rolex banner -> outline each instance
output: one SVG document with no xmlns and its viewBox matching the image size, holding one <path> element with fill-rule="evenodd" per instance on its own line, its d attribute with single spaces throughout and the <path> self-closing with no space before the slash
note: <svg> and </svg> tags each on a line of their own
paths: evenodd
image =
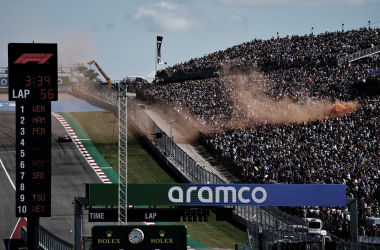
<svg viewBox="0 0 380 250">
<path fill-rule="evenodd" d="M 187 235 L 188 235 L 186 226 L 182 225 L 157 225 L 153 226 L 143 225 L 95 225 L 92 229 L 91 241 L 92 245 L 92 250 L 103 250 L 126 249 L 164 249 L 187 250 Z"/>
<path fill-rule="evenodd" d="M 163 37 L 159 36 L 157 36 L 157 64 L 163 64 L 163 62 L 161 58 L 161 46 Z"/>
</svg>

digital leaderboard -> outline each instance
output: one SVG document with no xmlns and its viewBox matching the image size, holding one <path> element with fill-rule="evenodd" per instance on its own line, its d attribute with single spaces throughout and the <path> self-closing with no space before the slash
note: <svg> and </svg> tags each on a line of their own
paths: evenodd
<svg viewBox="0 0 380 250">
<path fill-rule="evenodd" d="M 51 101 L 58 101 L 58 95 L 57 72 L 58 67 L 57 44 L 27 43 L 9 43 L 8 48 L 9 88 L 9 101 L 16 101 L 16 217 L 51 217 Z"/>
</svg>

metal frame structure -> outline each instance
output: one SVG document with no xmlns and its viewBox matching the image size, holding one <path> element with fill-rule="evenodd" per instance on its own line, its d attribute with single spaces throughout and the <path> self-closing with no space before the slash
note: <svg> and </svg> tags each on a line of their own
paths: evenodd
<svg viewBox="0 0 380 250">
<path fill-rule="evenodd" d="M 119 187 L 118 196 L 119 201 L 118 206 L 118 221 L 119 225 L 127 225 L 127 102 L 126 89 L 122 90 L 119 84 L 118 90 L 118 124 L 119 129 L 118 130 L 118 156 L 119 154 L 118 161 Z"/>
<path fill-rule="evenodd" d="M 357 60 L 367 57 L 376 55 L 376 54 L 380 53 L 380 45 L 370 48 L 364 49 L 352 54 L 342 57 L 338 59 L 338 65 L 341 65 L 345 63 L 350 63 Z"/>
</svg>

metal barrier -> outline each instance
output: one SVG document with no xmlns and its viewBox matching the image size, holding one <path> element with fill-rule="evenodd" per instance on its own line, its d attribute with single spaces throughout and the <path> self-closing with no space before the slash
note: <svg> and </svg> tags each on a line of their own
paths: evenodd
<svg viewBox="0 0 380 250">
<path fill-rule="evenodd" d="M 177 145 L 170 137 L 157 126 L 158 125 L 151 120 L 148 122 L 151 122 L 153 127 L 153 133 L 162 133 L 162 138 L 155 138 L 155 146 L 160 149 L 160 150 L 173 164 L 175 166 L 188 177 L 189 177 L 192 182 L 197 183 L 214 183 L 212 184 L 225 183 L 217 174 L 207 171 L 203 166 L 199 166 L 196 161 L 192 158 Z M 140 117 L 144 115 L 146 113 L 142 113 Z M 149 117 L 146 119 L 150 119 Z"/>
<path fill-rule="evenodd" d="M 39 230 L 39 247 L 40 245 L 43 249 L 62 250 L 72 250 L 73 248 L 73 244 L 67 242 L 56 236 L 40 225 Z"/>
<path fill-rule="evenodd" d="M 39 225 L 39 245 L 42 249 L 51 250 L 73 250 L 73 244 L 67 242 L 56 236 L 43 227 L 43 226 Z M 27 230 L 25 227 L 21 227 L 21 237 L 25 245 L 27 245 Z"/>
<path fill-rule="evenodd" d="M 338 59 L 338 65 L 339 65 L 351 62 L 377 53 L 380 51 L 380 45 L 370 48 L 366 49 L 358 51 L 358 52 L 342 57 Z"/>
<path fill-rule="evenodd" d="M 380 246 L 380 237 L 370 236 L 358 236 L 358 242 L 373 244 L 379 244 Z"/>
<path fill-rule="evenodd" d="M 336 250 L 379 250 L 380 248 L 379 246 L 377 246 L 370 244 L 364 244 L 356 242 L 349 242 L 342 241 L 338 242 L 335 242 L 336 246 Z"/>
</svg>

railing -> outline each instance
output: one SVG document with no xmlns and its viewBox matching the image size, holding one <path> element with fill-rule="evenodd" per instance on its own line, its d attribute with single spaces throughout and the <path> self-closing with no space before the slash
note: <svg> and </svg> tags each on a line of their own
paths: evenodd
<svg viewBox="0 0 380 250">
<path fill-rule="evenodd" d="M 380 237 L 370 236 L 358 236 L 358 242 L 373 244 L 379 244 L 380 246 Z"/>
<path fill-rule="evenodd" d="M 338 65 L 339 65 L 351 62 L 377 53 L 380 52 L 380 45 L 370 48 L 366 49 L 358 51 L 358 52 L 342 57 L 338 59 Z"/>
<path fill-rule="evenodd" d="M 52 250 L 72 250 L 73 248 L 73 244 L 67 242 L 56 236 L 43 227 L 43 226 L 39 225 L 39 247 L 41 247 L 41 249 Z M 25 245 L 27 245 L 27 230 L 24 226 L 21 229 L 21 237 Z"/>
<path fill-rule="evenodd" d="M 40 225 L 39 230 L 39 246 L 43 247 L 43 249 L 62 250 L 72 250 L 73 248 L 73 244 L 67 242 L 56 236 Z"/>
<path fill-rule="evenodd" d="M 339 241 L 341 242 L 336 242 L 336 250 L 379 250 L 380 248 L 378 245 L 366 244 L 364 244 L 356 242 L 351 242 Z"/>
<path fill-rule="evenodd" d="M 173 141 L 173 139 L 160 129 L 155 122 L 151 121 L 153 126 L 153 133 L 162 133 L 162 138 L 155 138 L 155 146 L 166 156 L 168 156 L 169 160 L 185 175 L 194 183 L 207 183 L 212 184 L 225 183 L 218 175 L 205 169 L 205 167 L 198 165 L 196 161 L 192 158 L 180 147 Z M 140 119 L 145 113 L 143 113 L 139 115 Z M 134 121 L 138 123 L 138 120 Z"/>
</svg>

